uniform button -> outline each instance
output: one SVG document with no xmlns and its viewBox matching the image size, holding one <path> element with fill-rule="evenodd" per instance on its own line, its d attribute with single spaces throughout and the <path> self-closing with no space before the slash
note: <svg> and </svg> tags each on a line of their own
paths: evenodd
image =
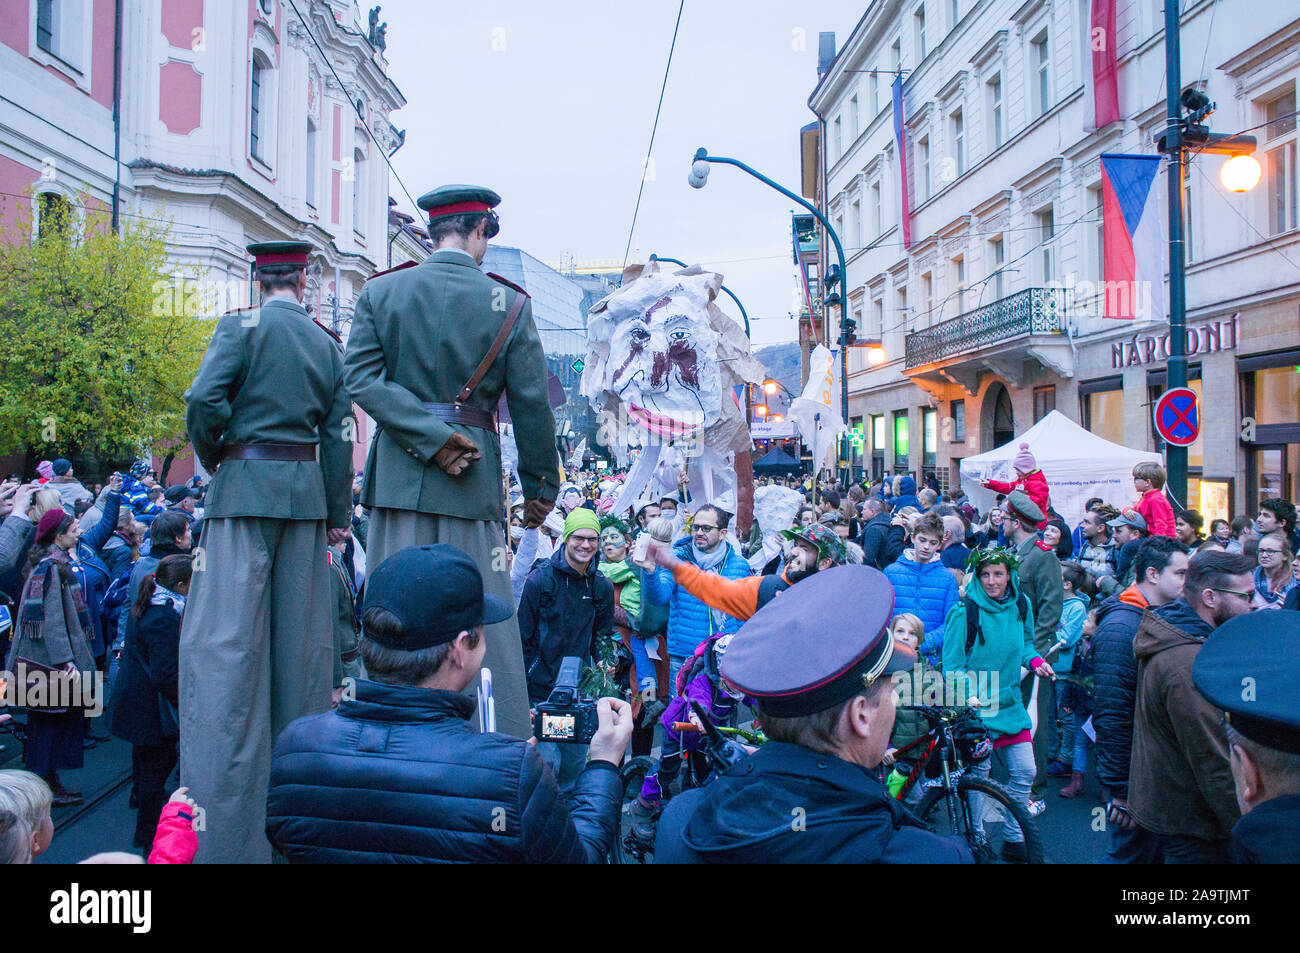
<svg viewBox="0 0 1300 953">
<path fill-rule="evenodd" d="M 821 769 L 825 769 L 827 766 L 827 762 L 824 760 L 819 761 L 817 766 Z"/>
</svg>

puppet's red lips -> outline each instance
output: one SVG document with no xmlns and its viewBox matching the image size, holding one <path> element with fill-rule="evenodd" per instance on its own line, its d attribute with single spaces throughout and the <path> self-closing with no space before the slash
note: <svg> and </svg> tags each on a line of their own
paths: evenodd
<svg viewBox="0 0 1300 953">
<path fill-rule="evenodd" d="M 692 434 L 701 429 L 703 423 L 691 422 L 685 422 L 672 417 L 655 413 L 633 403 L 628 403 L 629 415 L 635 420 L 641 424 L 650 432 L 659 436 L 683 436 Z"/>
</svg>

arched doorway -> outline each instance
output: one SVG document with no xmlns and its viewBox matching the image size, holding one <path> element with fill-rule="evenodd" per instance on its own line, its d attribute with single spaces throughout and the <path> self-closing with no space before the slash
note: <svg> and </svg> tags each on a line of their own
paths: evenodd
<svg viewBox="0 0 1300 953">
<path fill-rule="evenodd" d="M 992 410 L 992 447 L 999 447 L 1014 439 L 1015 433 L 1014 415 L 1010 396 L 1005 386 L 1000 383 L 994 383 L 986 395 L 984 405 Z"/>
</svg>

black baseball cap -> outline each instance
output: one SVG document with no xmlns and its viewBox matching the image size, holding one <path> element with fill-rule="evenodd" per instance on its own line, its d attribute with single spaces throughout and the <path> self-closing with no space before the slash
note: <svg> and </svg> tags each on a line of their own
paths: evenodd
<svg viewBox="0 0 1300 953">
<path fill-rule="evenodd" d="M 368 629 L 365 636 L 386 647 L 406 651 L 416 651 L 452 641 L 461 631 L 472 630 L 478 625 L 502 622 L 513 615 L 513 607 L 506 600 L 484 593 L 481 575 L 474 561 L 463 551 L 449 544 L 441 543 L 403 549 L 385 559 L 366 580 L 365 610 L 381 608 L 393 614 L 402 623 L 403 633 L 399 639 L 378 638 Z"/>
</svg>

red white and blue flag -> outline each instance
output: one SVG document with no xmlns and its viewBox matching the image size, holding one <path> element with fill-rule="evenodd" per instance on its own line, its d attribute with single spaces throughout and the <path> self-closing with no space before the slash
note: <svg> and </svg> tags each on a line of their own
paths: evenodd
<svg viewBox="0 0 1300 953">
<path fill-rule="evenodd" d="M 1164 320 L 1166 314 L 1164 284 L 1166 249 L 1159 216 L 1159 192 L 1155 187 L 1162 160 L 1159 156 L 1115 154 L 1101 154 L 1104 263 L 1103 318 L 1128 319 Z"/>
<path fill-rule="evenodd" d="M 904 129 L 902 74 L 898 72 L 891 87 L 893 112 L 893 126 L 895 151 L 899 161 L 900 180 L 899 205 L 904 249 L 910 248 L 911 239 L 910 230 L 910 208 L 908 186 L 908 162 Z"/>
</svg>

